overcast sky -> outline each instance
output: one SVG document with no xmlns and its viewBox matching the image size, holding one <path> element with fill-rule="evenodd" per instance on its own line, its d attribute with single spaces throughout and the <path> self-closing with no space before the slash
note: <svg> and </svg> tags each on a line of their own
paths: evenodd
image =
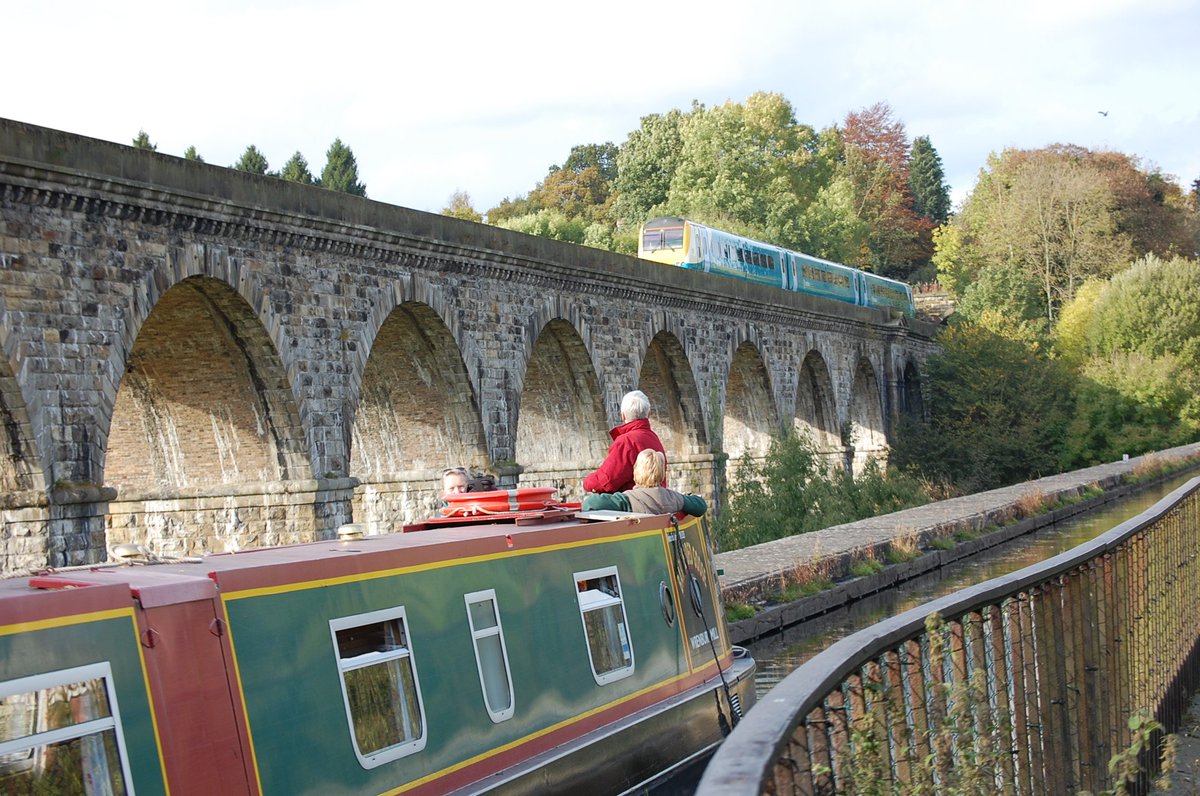
<svg viewBox="0 0 1200 796">
<path fill-rule="evenodd" d="M 353 149 L 369 198 L 437 213 L 456 189 L 466 190 L 479 211 L 528 191 L 578 143 L 622 143 L 644 115 L 745 99 L 756 91 L 780 92 L 794 105 L 797 120 L 819 129 L 842 122 L 847 112 L 886 101 L 912 137 L 927 135 L 942 158 L 955 201 L 969 191 L 990 152 L 1066 143 L 1133 154 L 1189 187 L 1200 175 L 1200 3 L 1195 0 L 939 0 L 906 4 L 889 0 L 783 0 L 779 2 L 515 2 L 359 0 L 232 0 L 228 2 L 0 0 L 5 75 L 0 81 L 0 116 L 122 143 L 144 129 L 162 153 L 180 155 L 192 144 L 209 164 L 230 165 L 253 143 L 277 170 L 298 150 L 318 175 L 335 136 Z"/>
</svg>

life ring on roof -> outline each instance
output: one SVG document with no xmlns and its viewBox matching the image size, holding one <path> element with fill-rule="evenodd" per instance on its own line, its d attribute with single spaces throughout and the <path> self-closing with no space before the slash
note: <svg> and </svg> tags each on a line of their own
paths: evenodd
<svg viewBox="0 0 1200 796">
<path fill-rule="evenodd" d="M 553 497 L 556 490 L 550 487 L 528 487 L 515 489 L 444 494 L 442 498 L 447 504 L 442 510 L 442 514 L 448 516 L 468 516 L 480 514 L 496 514 L 535 510 L 557 505 Z"/>
</svg>

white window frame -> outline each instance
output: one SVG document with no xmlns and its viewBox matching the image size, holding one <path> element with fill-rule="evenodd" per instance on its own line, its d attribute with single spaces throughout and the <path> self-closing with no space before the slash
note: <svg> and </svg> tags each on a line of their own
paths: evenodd
<svg viewBox="0 0 1200 796">
<path fill-rule="evenodd" d="M 476 660 L 483 700 L 489 716 L 493 723 L 499 723 L 512 717 L 515 709 L 515 694 L 513 689 L 511 668 L 498 603 L 494 589 L 488 589 L 463 595 L 472 638 L 472 644 Z M 500 710 L 495 710 L 488 700 L 488 695 L 479 645 L 479 640 L 493 636 L 498 636 L 507 682 L 509 701 L 508 707 Z M 475 628 L 471 610 L 471 605 L 481 603 L 491 601 L 496 620 L 496 627 L 479 629 Z"/>
<path fill-rule="evenodd" d="M 636 659 L 624 604 L 624 594 L 616 566 L 601 568 L 573 573 L 573 579 L 590 666 L 597 684 L 602 685 L 630 676 L 635 670 Z M 609 607 L 619 605 L 621 614 L 617 632 L 625 634 L 621 643 L 628 648 L 630 662 L 627 666 L 598 674 L 593 658 L 591 640 L 588 634 L 586 612 Z M 615 597 L 604 594 L 592 594 L 592 590 L 580 592 L 577 583 L 609 576 L 614 578 L 619 596 Z"/>
<path fill-rule="evenodd" d="M 339 679 L 351 742 L 358 760 L 364 769 L 371 769 L 390 761 L 419 752 L 425 747 L 428 734 L 428 729 L 413 646 L 411 628 L 407 620 L 405 607 L 400 606 L 329 620 L 333 653 L 338 667 Z M 407 658 L 411 669 L 422 733 L 413 740 L 389 746 L 366 755 L 360 750 L 353 716 L 348 696 L 345 677 L 345 672 Z M 386 622 L 398 618 L 402 623 L 407 646 L 395 651 L 369 653 L 350 659 L 342 659 L 337 638 L 337 631 Z"/>
<path fill-rule="evenodd" d="M 0 698 L 49 689 L 89 680 L 103 679 L 110 710 L 109 716 L 0 742 L 0 756 L 16 753 L 26 750 L 113 730 L 126 794 L 131 796 L 135 793 L 123 731 L 110 662 L 102 662 L 0 682 Z"/>
</svg>

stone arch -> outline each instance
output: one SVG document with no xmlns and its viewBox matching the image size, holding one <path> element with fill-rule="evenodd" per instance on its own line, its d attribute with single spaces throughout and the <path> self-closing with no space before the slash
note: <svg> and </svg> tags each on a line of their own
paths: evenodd
<svg viewBox="0 0 1200 796">
<path fill-rule="evenodd" d="M 750 341 L 740 343 L 735 349 L 726 383 L 725 408 L 722 430 L 723 449 L 733 463 L 747 454 L 754 458 L 761 458 L 768 452 L 771 441 L 780 427 L 768 371 L 759 350 Z"/>
<path fill-rule="evenodd" d="M 420 274 L 405 273 L 390 281 L 385 289 L 377 293 L 369 303 L 370 310 L 362 327 L 361 337 L 362 343 L 351 355 L 354 364 L 347 392 L 347 401 L 354 412 L 360 404 L 360 394 L 365 372 L 374 350 L 375 341 L 385 323 L 393 319 L 395 310 L 403 305 L 422 305 L 428 310 L 430 322 L 435 318 L 444 331 L 444 337 L 453 342 L 456 349 L 453 356 L 462 361 L 469 388 L 474 396 L 479 396 L 479 371 L 466 367 L 465 363 L 478 361 L 479 353 L 473 339 L 464 337 L 457 312 L 452 307 L 440 285 L 430 282 Z"/>
<path fill-rule="evenodd" d="M 409 301 L 398 305 L 375 331 L 365 367 L 351 426 L 350 474 L 361 482 L 356 497 L 356 520 L 368 523 L 371 534 L 398 530 L 398 523 L 429 516 L 436 510 L 440 471 L 448 466 L 466 466 L 477 471 L 491 470 L 478 401 L 457 345 L 445 323 L 429 305 Z"/>
<path fill-rule="evenodd" d="M 40 490 L 44 490 L 49 487 L 44 477 L 40 454 L 36 445 L 29 408 L 17 379 L 9 350 L 10 334 L 9 317 L 0 296 L 0 494 Z"/>
<path fill-rule="evenodd" d="M 166 553 L 194 553 L 234 546 L 257 546 L 313 539 L 312 516 L 300 528 L 286 510 L 273 515 L 263 508 L 263 496 L 280 491 L 275 483 L 312 478 L 305 437 L 289 379 L 267 331 L 245 299 L 229 285 L 207 276 L 187 277 L 164 292 L 144 320 L 129 351 L 105 438 L 104 482 L 118 490 L 108 517 L 109 542 L 146 542 Z M 255 496 L 242 503 L 234 494 Z"/>
<path fill-rule="evenodd" d="M 660 331 L 651 339 L 643 357 L 637 384 L 650 400 L 652 426 L 662 442 L 669 462 L 668 474 L 671 485 L 689 491 L 700 491 L 710 479 L 711 457 L 705 431 L 702 403 L 689 360 L 679 339 L 672 332 Z"/>
<path fill-rule="evenodd" d="M 828 365 L 820 352 L 814 349 L 807 353 L 799 369 L 796 396 L 796 407 L 792 427 L 798 436 L 810 440 L 819 454 L 831 459 L 832 464 L 839 464 L 842 447 L 842 442 L 839 430 L 835 393 Z"/>
<path fill-rule="evenodd" d="M 886 460 L 887 440 L 885 430 L 883 406 L 879 382 L 872 364 L 865 357 L 859 359 L 855 372 L 852 390 L 849 419 L 851 424 L 850 440 L 853 457 L 851 464 L 853 472 L 859 473 L 870 458 Z"/>
<path fill-rule="evenodd" d="M 923 386 L 920 371 L 915 362 L 910 359 L 905 363 L 901 380 L 901 411 L 904 416 L 913 420 L 922 421 L 925 416 L 923 392 Z"/>
<path fill-rule="evenodd" d="M 580 498 L 582 477 L 604 459 L 610 442 L 598 378 L 585 343 L 571 323 L 561 318 L 548 321 L 532 347 L 521 383 L 514 447 L 517 462 L 522 469 L 521 482 L 525 485 L 555 485 L 564 499 Z"/>
</svg>

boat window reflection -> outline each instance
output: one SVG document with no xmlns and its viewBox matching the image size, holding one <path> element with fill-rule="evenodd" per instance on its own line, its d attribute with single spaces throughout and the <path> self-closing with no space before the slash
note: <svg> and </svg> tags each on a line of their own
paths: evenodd
<svg viewBox="0 0 1200 796">
<path fill-rule="evenodd" d="M 70 795 L 97 792 L 125 794 L 129 775 L 120 733 L 120 724 L 108 663 L 103 663 L 33 676 L 0 683 L 0 785 L 6 793 L 50 793 Z"/>
<path fill-rule="evenodd" d="M 465 595 L 465 599 L 485 706 L 493 722 L 498 723 L 512 717 L 514 708 L 512 683 L 501 620 L 494 590 L 486 590 Z"/>
<path fill-rule="evenodd" d="M 418 751 L 425 746 L 425 725 L 416 670 L 407 632 L 404 609 L 402 607 L 355 616 L 330 621 L 342 676 L 342 690 L 356 752 L 362 765 L 367 769 Z"/>
<path fill-rule="evenodd" d="M 592 669 L 597 683 L 604 684 L 627 676 L 634 671 L 634 659 L 616 567 L 579 572 L 574 575 Z"/>
</svg>

